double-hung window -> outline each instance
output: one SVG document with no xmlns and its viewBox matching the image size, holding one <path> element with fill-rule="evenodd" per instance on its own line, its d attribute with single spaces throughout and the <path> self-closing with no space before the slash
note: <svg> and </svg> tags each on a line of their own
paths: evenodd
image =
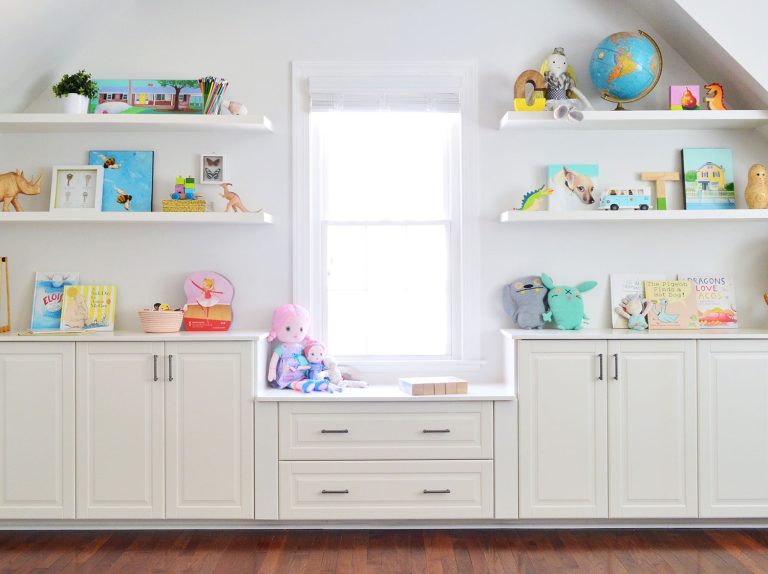
<svg viewBox="0 0 768 574">
<path fill-rule="evenodd" d="M 461 359 L 463 318 L 462 245 L 462 95 L 466 89 L 466 70 L 426 74 L 416 69 L 400 70 L 389 68 L 380 76 L 356 67 L 353 72 L 321 66 L 322 73 L 304 75 L 304 122 L 297 123 L 306 130 L 306 154 L 296 154 L 306 168 L 304 178 L 298 178 L 296 225 L 306 226 L 296 233 L 295 274 L 297 301 L 310 305 L 316 335 L 325 339 L 330 352 L 348 361 L 372 362 Z"/>
</svg>

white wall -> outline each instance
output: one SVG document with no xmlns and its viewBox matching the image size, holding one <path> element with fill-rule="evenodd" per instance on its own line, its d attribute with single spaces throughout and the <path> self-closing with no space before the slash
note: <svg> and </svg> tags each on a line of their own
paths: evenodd
<svg viewBox="0 0 768 574">
<path fill-rule="evenodd" d="M 118 25 L 99 30 L 86 40 L 78 54 L 59 61 L 59 72 L 85 67 L 97 77 L 196 77 L 203 74 L 220 74 L 232 80 L 231 96 L 275 121 L 275 134 L 251 136 L 137 134 L 7 135 L 0 140 L 2 169 L 48 170 L 52 164 L 85 162 L 89 148 L 155 149 L 156 153 L 156 202 L 169 193 L 174 175 L 194 173 L 199 152 L 216 151 L 229 154 L 232 180 L 248 205 L 262 206 L 276 216 L 273 227 L 121 225 L 72 226 L 3 224 L 0 230 L 0 251 L 11 256 L 15 327 L 28 325 L 33 271 L 47 269 L 80 270 L 83 280 L 118 284 L 118 328 L 137 329 L 136 309 L 157 301 L 181 304 L 183 277 L 195 269 L 214 269 L 231 278 L 236 285 L 235 328 L 267 328 L 272 308 L 291 299 L 291 248 L 290 197 L 291 168 L 290 61 L 402 61 L 477 60 L 479 71 L 479 176 L 477 196 L 482 261 L 467 271 L 479 274 L 481 287 L 478 322 L 486 368 L 472 379 L 498 380 L 501 375 L 501 345 L 496 329 L 510 325 L 499 304 L 501 286 L 520 275 L 545 271 L 561 282 L 597 279 L 600 288 L 586 295 L 587 310 L 597 327 L 609 326 L 608 277 L 610 272 L 718 270 L 733 272 L 744 326 L 768 326 L 768 314 L 759 294 L 768 286 L 766 229 L 761 223 L 717 224 L 504 225 L 497 223 L 499 213 L 517 205 L 520 194 L 543 183 L 549 162 L 599 162 L 606 183 L 634 182 L 642 170 L 679 170 L 681 147 L 725 146 L 734 148 L 738 191 L 743 190 L 747 166 L 766 157 L 766 142 L 753 134 L 696 132 L 548 132 L 544 133 L 500 132 L 497 121 L 511 106 L 513 81 L 522 69 L 536 67 L 554 46 L 565 45 L 584 90 L 603 109 L 611 105 L 597 101 L 588 76 L 587 61 L 595 44 L 611 32 L 641 28 L 653 34 L 654 30 L 622 2 L 550 0 L 546 9 L 561 16 L 545 24 L 542 9 L 500 0 L 473 2 L 436 0 L 372 2 L 348 0 L 220 1 L 212 11 L 210 1 L 188 0 L 183 11 L 175 5 L 138 0 Z M 668 83 L 701 83 L 701 78 L 656 34 L 664 52 L 665 74 L 657 91 L 632 108 L 665 108 Z M 48 192 L 37 201 L 22 200 L 28 208 L 46 209 Z M 47 93 L 30 106 L 33 110 L 47 109 Z"/>
</svg>

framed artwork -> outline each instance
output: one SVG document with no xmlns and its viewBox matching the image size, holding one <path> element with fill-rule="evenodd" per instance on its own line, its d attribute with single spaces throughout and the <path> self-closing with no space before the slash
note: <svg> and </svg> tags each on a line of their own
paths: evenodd
<svg viewBox="0 0 768 574">
<path fill-rule="evenodd" d="M 101 165 L 76 165 L 74 166 L 53 166 L 52 171 L 52 180 L 50 206 L 51 211 L 63 209 L 69 210 L 100 211 L 102 204 L 103 176 L 104 170 Z"/>
<path fill-rule="evenodd" d="M 736 208 L 732 152 L 729 148 L 687 148 L 682 150 L 685 206 L 685 210 L 701 210 L 732 209 Z"/>
<path fill-rule="evenodd" d="M 553 190 L 549 198 L 549 211 L 593 210 L 598 206 L 599 200 L 597 189 L 599 166 L 595 164 L 558 164 L 548 165 L 548 187 Z"/>
<path fill-rule="evenodd" d="M 200 183 L 207 184 L 220 184 L 225 182 L 225 166 L 226 160 L 224 155 L 211 153 L 213 154 L 202 154 L 200 161 Z"/>
<path fill-rule="evenodd" d="M 103 197 L 101 210 L 105 212 L 152 212 L 154 151 L 137 151 L 91 150 L 89 154 L 89 164 L 94 165 L 100 165 L 103 169 L 104 174 Z"/>
<path fill-rule="evenodd" d="M 670 100 L 669 102 L 670 110 L 696 110 L 700 109 L 700 87 L 697 85 L 670 85 Z"/>
<path fill-rule="evenodd" d="M 203 99 L 199 81 L 195 79 L 130 80 L 126 79 L 95 79 L 99 93 L 89 102 L 89 113 L 104 114 L 155 114 L 159 113 L 180 114 L 202 114 Z"/>
</svg>

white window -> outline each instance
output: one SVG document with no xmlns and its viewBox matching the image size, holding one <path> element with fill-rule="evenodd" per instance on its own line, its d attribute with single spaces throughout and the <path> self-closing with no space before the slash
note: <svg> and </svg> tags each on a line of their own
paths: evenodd
<svg viewBox="0 0 768 574">
<path fill-rule="evenodd" d="M 306 129 L 304 139 L 299 132 L 297 146 L 307 140 L 298 170 L 296 225 L 304 227 L 296 234 L 294 282 L 297 302 L 310 305 L 315 337 L 324 339 L 330 352 L 348 361 L 465 360 L 463 333 L 467 285 L 462 279 L 463 247 L 464 126 L 467 85 L 474 79 L 473 66 L 461 65 L 430 74 L 412 67 L 407 70 L 388 68 L 380 76 L 372 69 L 356 68 L 356 73 L 323 65 L 317 74 L 303 67 L 298 89 L 303 92 L 304 118 L 296 126 Z"/>
</svg>

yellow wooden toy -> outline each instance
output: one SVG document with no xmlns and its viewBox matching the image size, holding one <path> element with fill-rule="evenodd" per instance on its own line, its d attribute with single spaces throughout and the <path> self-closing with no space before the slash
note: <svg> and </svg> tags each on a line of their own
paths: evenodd
<svg viewBox="0 0 768 574">
<path fill-rule="evenodd" d="M 544 77 L 541 73 L 534 70 L 526 70 L 518 76 L 514 86 L 514 111 L 545 111 L 546 101 L 544 94 L 546 83 Z M 530 102 L 526 95 L 526 88 L 529 84 L 533 86 L 533 91 Z"/>
</svg>

